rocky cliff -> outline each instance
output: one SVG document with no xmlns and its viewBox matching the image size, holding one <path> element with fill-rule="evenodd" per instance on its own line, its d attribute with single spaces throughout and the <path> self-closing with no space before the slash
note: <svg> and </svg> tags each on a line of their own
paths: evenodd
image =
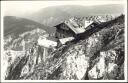
<svg viewBox="0 0 128 83">
<path fill-rule="evenodd" d="M 29 79 L 34 80 L 112 80 L 123 80 L 125 76 L 124 75 L 124 63 L 125 61 L 124 56 L 125 58 L 124 51 L 124 15 L 122 15 L 110 21 L 99 25 L 95 27 L 94 31 L 90 30 L 94 33 L 88 34 L 90 35 L 85 34 L 86 36 L 80 40 L 74 43 L 62 46 L 54 51 L 50 52 L 47 56 L 45 62 L 41 61 L 37 64 L 36 65 L 34 61 L 36 56 L 34 53 L 38 52 L 37 49 L 34 49 L 34 52 L 30 52 L 26 51 L 25 53 L 22 57 L 18 58 L 18 57 L 8 66 L 7 75 L 6 73 L 5 79 L 10 80 L 18 80 L 16 79 L 25 80 Z"/>
</svg>

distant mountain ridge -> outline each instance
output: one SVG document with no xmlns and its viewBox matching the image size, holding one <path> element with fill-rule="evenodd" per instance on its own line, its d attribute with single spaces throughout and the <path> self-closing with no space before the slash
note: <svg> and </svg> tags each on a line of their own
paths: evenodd
<svg viewBox="0 0 128 83">
<path fill-rule="evenodd" d="M 105 15 L 109 14 L 114 15 L 119 15 L 124 12 L 124 10 L 123 5 L 118 5 L 120 4 L 114 5 L 116 4 L 112 4 L 110 5 L 104 5 L 92 6 L 88 6 L 72 5 L 68 5 L 56 6 L 52 6 L 44 8 L 37 12 L 25 17 L 26 18 L 28 18 L 35 21 L 48 26 L 54 26 L 64 21 L 65 20 L 69 19 L 71 17 L 76 16 L 80 17 L 84 17 L 92 15 Z"/>
<path fill-rule="evenodd" d="M 27 31 L 28 31 L 38 28 L 45 30 L 47 33 L 51 33 L 55 32 L 55 28 L 52 28 L 39 23 L 25 18 L 23 18 L 12 16 L 5 16 L 4 19 L 4 36 L 11 35 L 12 34 L 16 36 L 18 36 L 18 35 L 23 33 Z"/>
</svg>

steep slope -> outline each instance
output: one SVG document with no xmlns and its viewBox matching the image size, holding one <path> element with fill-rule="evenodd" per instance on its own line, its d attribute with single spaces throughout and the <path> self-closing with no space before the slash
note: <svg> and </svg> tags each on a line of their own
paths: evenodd
<svg viewBox="0 0 128 83">
<path fill-rule="evenodd" d="M 65 45 L 59 48 L 46 57 L 46 62 L 41 62 L 38 64 L 37 65 L 31 64 L 31 60 L 35 59 L 34 58 L 30 58 L 30 61 L 24 61 L 22 62 L 26 62 L 26 65 L 24 66 L 23 67 L 24 63 L 20 66 L 18 66 L 22 61 L 23 59 L 26 60 L 30 57 L 33 57 L 30 55 L 26 55 L 29 56 L 27 58 L 25 54 L 23 58 L 20 59 L 20 60 L 13 63 L 11 64 L 16 64 L 9 67 L 12 68 L 7 71 L 13 73 L 8 73 L 6 77 L 5 78 L 9 80 L 14 79 L 21 79 L 44 80 L 105 80 L 123 80 L 125 76 L 124 75 L 124 28 L 124 15 L 121 15 L 115 19 L 105 23 L 99 25 L 95 27 L 94 31 L 91 32 L 94 32 L 90 34 L 84 38 L 77 42 L 67 45 Z M 16 71 L 14 70 L 17 68 L 22 68 L 22 70 Z M 30 63 L 32 67 L 31 69 L 28 65 Z M 25 73 L 23 70 L 25 70 L 26 69 Z M 15 74 L 18 73 L 19 75 Z M 13 75 L 10 77 L 8 76 Z"/>
</svg>

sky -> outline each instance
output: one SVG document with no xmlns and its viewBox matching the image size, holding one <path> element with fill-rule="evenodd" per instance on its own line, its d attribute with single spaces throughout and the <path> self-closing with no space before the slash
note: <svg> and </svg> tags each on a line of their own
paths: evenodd
<svg viewBox="0 0 128 83">
<path fill-rule="evenodd" d="M 121 0 L 112 0 L 114 1 L 110 0 L 104 0 L 100 1 L 102 0 L 97 1 L 95 0 L 96 1 L 92 0 L 85 0 L 87 1 L 83 0 L 79 1 L 75 0 L 73 1 L 5 1 L 1 2 L 2 10 L 5 16 L 6 15 L 10 15 L 15 16 L 19 15 L 30 14 L 38 11 L 43 8 L 50 6 L 63 5 L 76 5 L 89 6 L 100 5 L 115 4 L 121 4 L 125 3 Z"/>
</svg>

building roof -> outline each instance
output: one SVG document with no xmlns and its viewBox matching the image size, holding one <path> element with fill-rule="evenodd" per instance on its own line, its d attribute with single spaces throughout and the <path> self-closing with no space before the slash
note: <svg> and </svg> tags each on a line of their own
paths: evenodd
<svg viewBox="0 0 128 83">
<path fill-rule="evenodd" d="M 38 40 L 38 44 L 41 46 L 43 46 L 47 48 L 53 47 L 57 46 L 57 42 L 50 40 L 49 40 L 45 38 L 39 38 Z"/>
<path fill-rule="evenodd" d="M 89 21 L 85 20 L 84 26 L 85 28 L 92 24 L 93 22 L 94 21 Z"/>
<path fill-rule="evenodd" d="M 63 38 L 58 40 L 63 44 L 65 44 L 65 43 L 74 39 L 74 37 L 66 37 L 68 38 Z"/>
<path fill-rule="evenodd" d="M 93 23 L 100 24 L 102 22 L 95 20 L 95 21 L 82 20 L 81 22 L 79 19 L 75 18 L 72 18 L 63 22 L 64 23 L 76 34 L 79 34 L 85 32 L 86 28 L 92 24 Z M 83 21 L 84 21 L 84 24 L 79 24 Z M 62 23 L 55 26 L 56 27 L 62 24 Z"/>
<path fill-rule="evenodd" d="M 77 22 L 71 19 L 69 19 L 69 20 L 64 22 L 71 30 L 75 32 L 75 34 L 83 33 L 85 31 L 84 26 L 80 26 Z"/>
</svg>

